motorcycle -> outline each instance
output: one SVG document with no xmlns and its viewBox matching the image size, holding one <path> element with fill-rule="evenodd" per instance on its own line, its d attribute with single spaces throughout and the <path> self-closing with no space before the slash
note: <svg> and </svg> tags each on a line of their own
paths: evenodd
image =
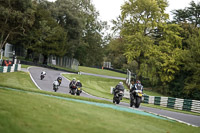
<svg viewBox="0 0 200 133">
<path fill-rule="evenodd" d="M 53 85 L 53 90 L 56 92 L 58 89 L 58 85 Z"/>
<path fill-rule="evenodd" d="M 124 92 L 121 90 L 119 91 L 114 95 L 113 99 L 113 103 L 117 102 L 115 103 L 119 104 L 122 99 L 123 95 L 124 97 Z"/>
<path fill-rule="evenodd" d="M 76 93 L 77 86 L 76 88 L 76 86 L 72 86 L 71 89 L 70 93 L 72 94 L 70 95 L 75 95 Z"/>
<path fill-rule="evenodd" d="M 40 77 L 42 81 L 45 76 L 43 75 L 45 74 L 40 74 L 42 75 Z"/>
<path fill-rule="evenodd" d="M 143 94 L 142 90 L 134 90 L 130 95 L 130 106 L 131 108 L 134 104 L 135 108 L 139 108 L 141 101 L 142 103 L 142 98 Z"/>
<path fill-rule="evenodd" d="M 78 96 L 80 96 L 81 91 L 82 93 L 81 87 L 77 87 L 76 94 Z"/>
</svg>

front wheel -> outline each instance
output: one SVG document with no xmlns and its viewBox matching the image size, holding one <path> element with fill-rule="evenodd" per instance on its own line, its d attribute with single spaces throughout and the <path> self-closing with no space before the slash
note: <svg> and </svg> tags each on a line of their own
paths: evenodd
<svg viewBox="0 0 200 133">
<path fill-rule="evenodd" d="M 115 97 L 113 97 L 113 103 L 115 103 Z"/>
<path fill-rule="evenodd" d="M 134 104 L 133 99 L 130 98 L 130 106 L 131 108 Z"/>
<path fill-rule="evenodd" d="M 141 97 L 136 97 L 136 99 L 135 108 L 139 108 L 141 101 Z"/>
</svg>

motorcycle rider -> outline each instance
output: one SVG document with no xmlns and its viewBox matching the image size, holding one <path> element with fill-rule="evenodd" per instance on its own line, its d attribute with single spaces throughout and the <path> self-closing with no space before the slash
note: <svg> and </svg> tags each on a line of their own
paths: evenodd
<svg viewBox="0 0 200 133">
<path fill-rule="evenodd" d="M 42 70 L 41 75 L 46 75 L 46 73 L 47 72 L 43 71 Z"/>
<path fill-rule="evenodd" d="M 123 91 L 124 93 L 124 89 L 123 82 L 120 81 L 113 90 L 114 96 L 120 91 Z"/>
<path fill-rule="evenodd" d="M 59 85 L 59 83 L 56 79 L 53 83 L 53 91 L 56 87 L 57 86 Z M 56 91 L 57 91 L 57 90 L 56 89 Z"/>
<path fill-rule="evenodd" d="M 72 87 L 76 86 L 76 78 L 73 78 L 69 85 L 70 90 L 69 93 L 71 93 L 71 91 Z"/>
<path fill-rule="evenodd" d="M 42 71 L 40 76 L 41 80 L 45 77 L 46 73 L 45 71 Z"/>
<path fill-rule="evenodd" d="M 59 86 L 60 85 L 62 81 L 62 77 L 59 76 L 57 79 L 57 81 L 59 82 Z"/>
<path fill-rule="evenodd" d="M 143 93 L 143 87 L 140 81 L 141 80 L 137 80 L 135 84 L 134 84 L 130 90 L 130 94 L 131 94 L 135 91 L 133 90 L 142 90 Z"/>
<path fill-rule="evenodd" d="M 82 82 L 81 84 L 80 80 L 77 80 L 76 85 L 76 87 L 81 88 L 82 86 Z M 82 92 L 82 91 L 83 90 L 79 91 Z"/>
</svg>

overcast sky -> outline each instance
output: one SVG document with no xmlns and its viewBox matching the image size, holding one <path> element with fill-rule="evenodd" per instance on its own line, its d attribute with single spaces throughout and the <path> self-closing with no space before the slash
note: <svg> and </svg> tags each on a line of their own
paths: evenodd
<svg viewBox="0 0 200 133">
<path fill-rule="evenodd" d="M 113 19 L 116 19 L 120 14 L 121 13 L 120 8 L 120 7 L 124 2 L 124 0 L 92 0 L 92 2 L 95 6 L 97 11 L 99 11 L 100 15 L 100 19 L 104 21 L 108 21 L 108 24 L 112 24 L 109 22 Z M 170 14 L 170 19 L 172 19 L 172 16 L 170 12 L 171 11 L 175 9 L 183 9 L 189 5 L 189 3 L 193 0 L 168 0 L 169 6 L 168 8 L 167 6 L 166 12 Z M 196 1 L 196 3 L 200 1 L 200 0 L 194 0 L 195 3 Z M 47 0 L 50 1 L 56 1 L 54 0 Z"/>
</svg>

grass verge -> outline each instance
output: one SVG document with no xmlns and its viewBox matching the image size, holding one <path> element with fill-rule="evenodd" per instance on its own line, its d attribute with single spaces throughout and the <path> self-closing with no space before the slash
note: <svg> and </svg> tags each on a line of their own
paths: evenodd
<svg viewBox="0 0 200 133">
<path fill-rule="evenodd" d="M 113 79 L 111 79 L 99 77 L 87 75 L 70 74 L 63 74 L 67 79 L 71 80 L 75 77 L 78 81 L 79 79 L 83 85 L 83 90 L 88 93 L 92 95 L 105 98 L 109 99 L 113 99 L 113 95 L 110 93 L 110 89 L 111 87 L 115 87 L 121 80 Z M 122 101 L 127 101 L 128 103 L 128 100 L 127 99 L 123 99 Z"/>
<path fill-rule="evenodd" d="M 121 77 L 126 78 L 127 76 L 128 75 L 124 74 L 112 71 L 103 69 L 102 71 L 102 69 L 87 67 L 83 66 L 79 66 L 79 71 L 89 73 L 97 74 L 111 76 L 117 77 Z"/>
<path fill-rule="evenodd" d="M 147 116 L 138 115 L 136 114 L 119 111 L 112 109 L 94 106 L 86 104 L 69 101 L 48 97 L 43 96 L 36 94 L 26 93 L 20 92 L 16 92 L 8 90 L 0 89 L 0 95 L 1 93 L 0 102 L 0 132 L 5 133 L 15 132 L 16 133 L 27 133 L 44 132 L 53 133 L 57 132 L 62 133 L 68 132 L 69 133 L 109 133 L 114 132 L 119 133 L 124 132 L 131 133 L 134 131 L 145 133 L 158 133 L 165 132 L 188 133 L 186 132 L 199 133 L 200 128 L 185 125 L 177 122 L 165 120 L 158 119 Z"/>
</svg>

